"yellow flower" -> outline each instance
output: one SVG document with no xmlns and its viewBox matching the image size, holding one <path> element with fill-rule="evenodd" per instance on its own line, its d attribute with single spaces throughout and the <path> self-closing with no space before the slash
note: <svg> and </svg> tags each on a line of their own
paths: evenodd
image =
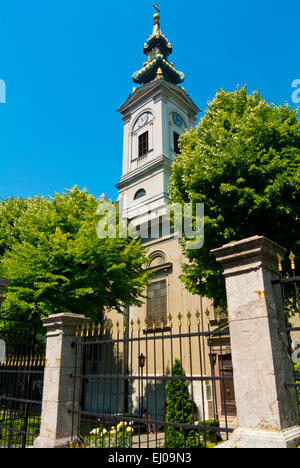
<svg viewBox="0 0 300 468">
<path fill-rule="evenodd" d="M 114 429 L 115 430 L 111 430 L 110 433 L 112 436 L 116 435 L 117 431 Z"/>
<path fill-rule="evenodd" d="M 133 432 L 133 428 L 131 427 L 127 427 L 126 430 L 127 433 L 129 433 Z"/>
</svg>

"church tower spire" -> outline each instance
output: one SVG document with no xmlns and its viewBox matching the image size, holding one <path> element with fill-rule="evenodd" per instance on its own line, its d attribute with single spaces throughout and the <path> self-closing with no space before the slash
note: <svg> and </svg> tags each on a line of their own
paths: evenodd
<svg viewBox="0 0 300 468">
<path fill-rule="evenodd" d="M 184 82 L 185 78 L 185 74 L 176 70 L 173 63 L 169 62 L 168 57 L 172 52 L 172 48 L 171 44 L 161 30 L 160 21 L 160 11 L 158 8 L 157 4 L 153 5 L 156 10 L 153 20 L 153 31 L 144 45 L 144 52 L 148 57 L 148 61 L 144 63 L 143 68 L 133 74 L 133 81 L 138 84 L 145 84 L 159 79 L 163 79 L 166 81 L 176 85 Z"/>
</svg>

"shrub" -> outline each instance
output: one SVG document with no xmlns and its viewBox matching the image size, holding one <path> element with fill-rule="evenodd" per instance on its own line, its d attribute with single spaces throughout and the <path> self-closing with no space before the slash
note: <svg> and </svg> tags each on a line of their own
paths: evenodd
<svg viewBox="0 0 300 468">
<path fill-rule="evenodd" d="M 196 412 L 196 407 L 194 402 L 192 401 L 186 381 L 174 379 L 169 381 L 166 387 L 167 395 L 167 406 L 166 423 L 177 423 L 190 425 L 193 424 Z M 204 448 L 204 444 L 200 440 L 200 432 L 198 431 L 175 427 L 167 425 L 166 434 L 165 448 Z M 184 377 L 185 373 L 179 360 L 176 360 L 172 370 L 172 377 Z"/>
</svg>

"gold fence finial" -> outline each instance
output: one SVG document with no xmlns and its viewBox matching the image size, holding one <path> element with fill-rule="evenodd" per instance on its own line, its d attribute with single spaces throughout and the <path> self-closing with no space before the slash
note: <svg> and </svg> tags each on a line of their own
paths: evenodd
<svg viewBox="0 0 300 468">
<path fill-rule="evenodd" d="M 178 321 L 179 319 L 178 325 L 180 329 L 182 326 L 182 315 L 180 312 L 178 315 Z"/>
<path fill-rule="evenodd" d="M 134 322 L 132 318 L 130 325 L 131 325 L 131 334 L 133 334 L 134 326 Z"/>
<path fill-rule="evenodd" d="M 294 256 L 293 252 L 290 252 L 289 258 L 291 262 L 291 268 L 294 272 L 296 268 L 295 267 L 295 254 Z"/>
<path fill-rule="evenodd" d="M 86 327 L 86 337 L 89 337 L 90 326 L 88 324 Z"/>
<path fill-rule="evenodd" d="M 84 337 L 84 333 L 85 329 L 84 325 L 82 325 L 81 330 L 81 334 L 80 335 L 82 339 Z"/>
<path fill-rule="evenodd" d="M 207 318 L 207 323 L 210 324 L 210 310 L 207 308 L 205 313 Z"/>
<path fill-rule="evenodd" d="M 197 311 L 196 313 L 197 325 L 200 326 L 200 314 L 198 310 Z"/>
<path fill-rule="evenodd" d="M 148 325 L 149 321 L 147 316 L 145 319 L 145 331 L 148 331 Z"/>
<path fill-rule="evenodd" d="M 171 313 L 170 313 L 168 318 L 169 322 L 169 327 L 172 328 L 172 321 L 173 319 Z"/>
<path fill-rule="evenodd" d="M 94 323 L 93 323 L 91 332 L 91 336 L 94 337 L 95 335 L 95 328 L 96 328 Z"/>
<path fill-rule="evenodd" d="M 153 318 L 153 329 L 155 332 L 156 328 L 156 318 Z"/>
<path fill-rule="evenodd" d="M 119 336 L 120 332 L 120 324 L 118 320 L 116 324 L 117 333 Z"/>
<path fill-rule="evenodd" d="M 278 268 L 280 273 L 281 272 L 283 271 L 282 264 L 283 259 L 280 254 L 277 254 L 278 264 Z"/>
<path fill-rule="evenodd" d="M 97 333 L 99 337 L 101 334 L 101 324 L 99 323 L 97 327 Z"/>
<path fill-rule="evenodd" d="M 187 323 L 188 327 L 191 327 L 191 318 L 192 316 L 189 310 L 187 316 L 188 322 Z"/>
<path fill-rule="evenodd" d="M 140 318 L 138 318 L 137 323 L 138 328 L 138 332 L 142 331 L 141 330 L 141 322 Z"/>
</svg>

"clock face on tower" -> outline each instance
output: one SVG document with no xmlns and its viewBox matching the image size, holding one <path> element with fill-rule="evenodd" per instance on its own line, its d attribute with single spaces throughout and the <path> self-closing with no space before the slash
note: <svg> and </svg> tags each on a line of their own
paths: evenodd
<svg viewBox="0 0 300 468">
<path fill-rule="evenodd" d="M 183 121 L 181 117 L 176 113 L 173 113 L 173 120 L 175 124 L 179 127 L 182 127 L 183 125 Z"/>
<path fill-rule="evenodd" d="M 145 113 L 141 115 L 138 120 L 138 126 L 141 127 L 142 127 L 147 124 L 147 123 L 149 119 L 149 114 L 147 113 Z"/>
</svg>

